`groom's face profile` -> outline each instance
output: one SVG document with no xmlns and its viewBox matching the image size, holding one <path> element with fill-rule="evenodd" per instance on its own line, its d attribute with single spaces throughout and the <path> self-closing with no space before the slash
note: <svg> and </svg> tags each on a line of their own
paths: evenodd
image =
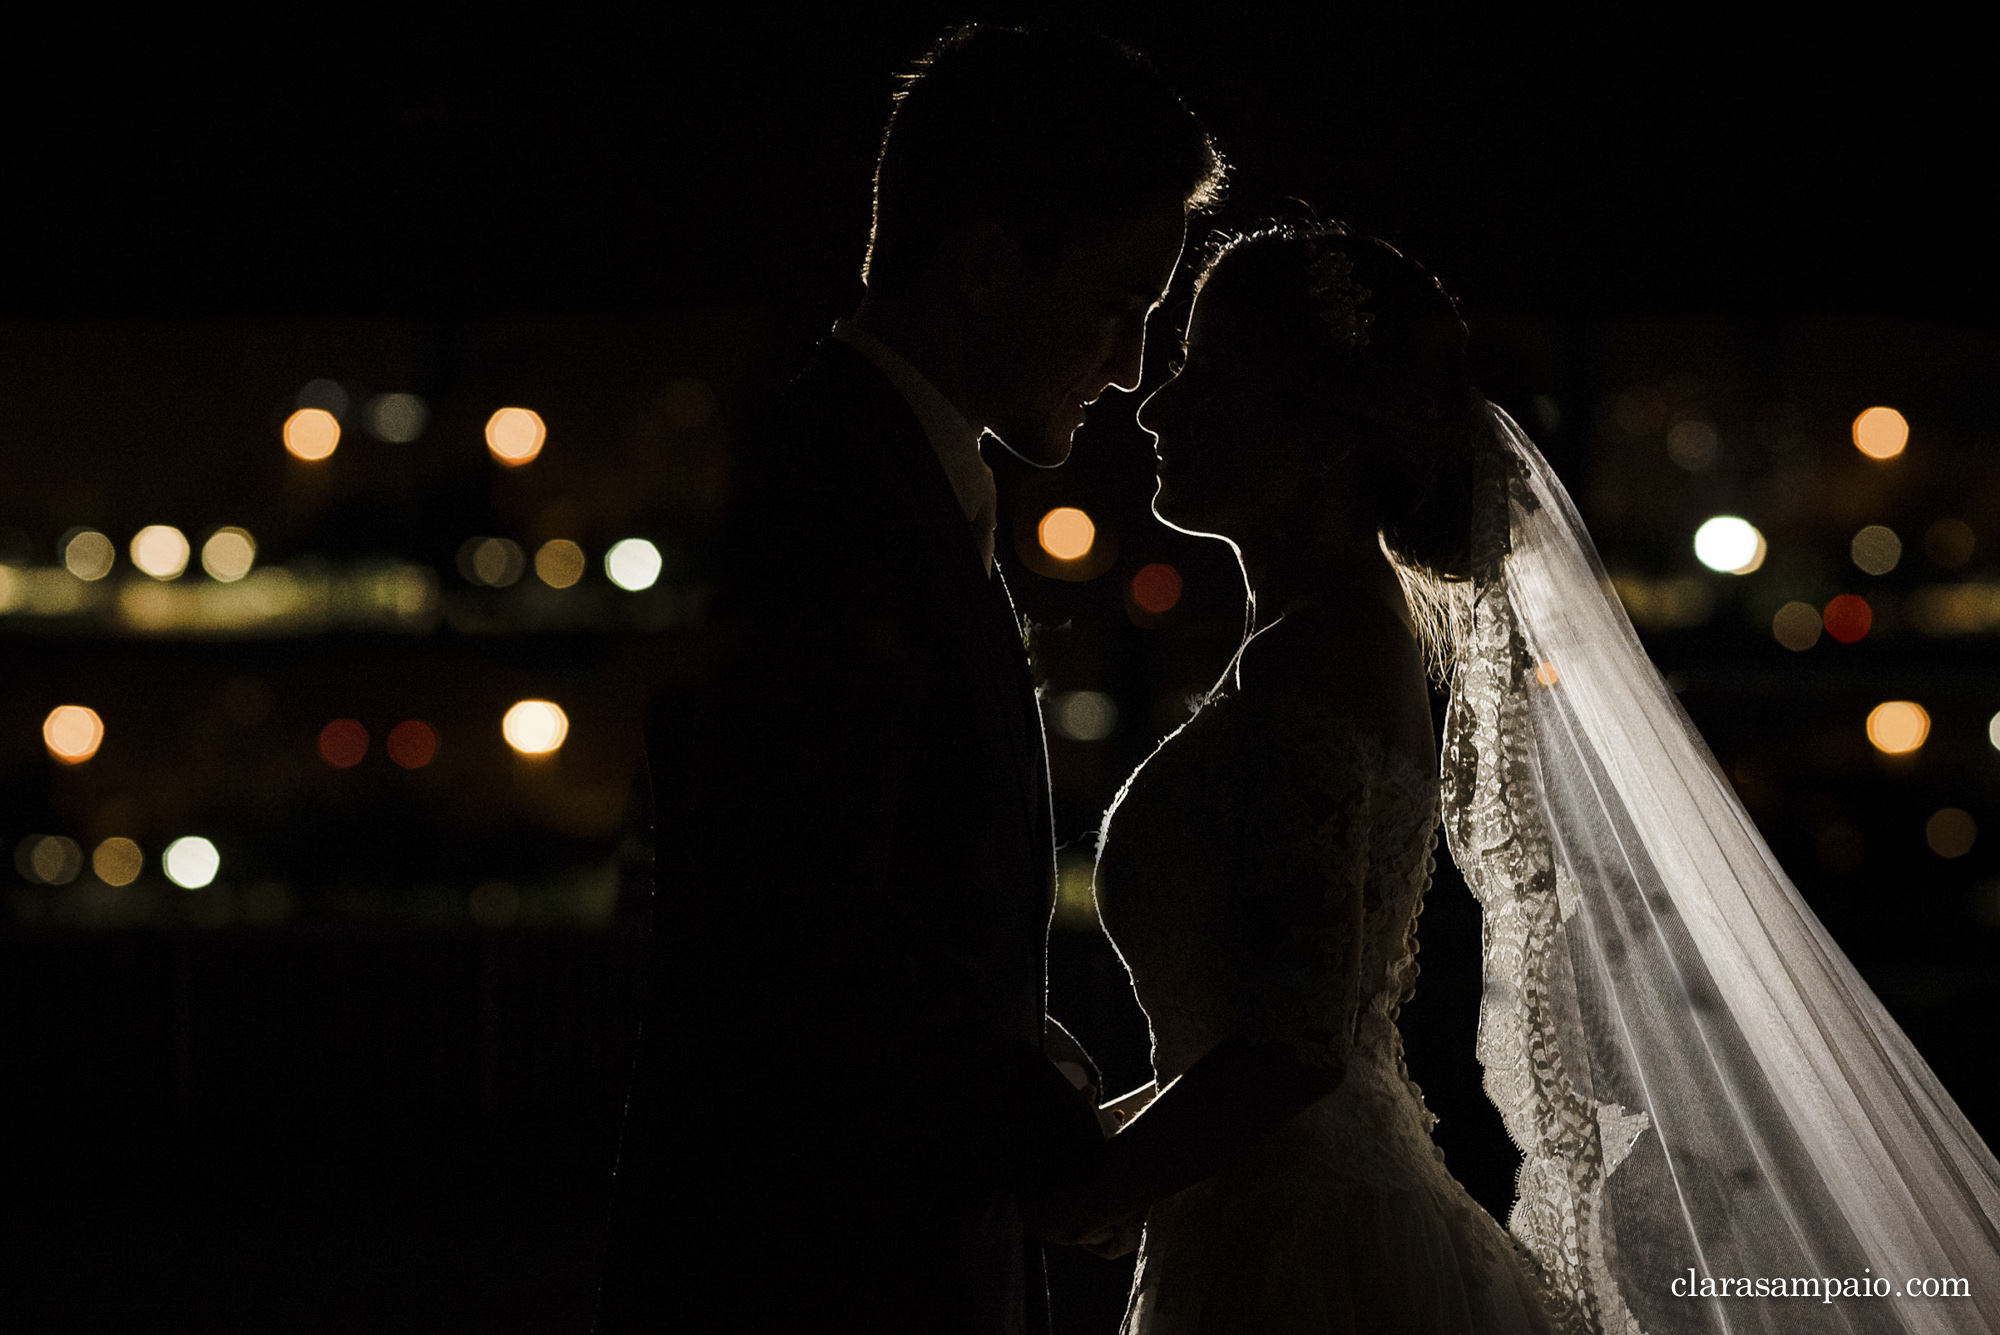
<svg viewBox="0 0 2000 1335">
<path fill-rule="evenodd" d="M 1135 389 L 1141 380 L 1146 318 L 1164 297 L 1178 263 L 1185 236 L 1185 210 L 1179 201 L 1167 201 L 1135 218 L 1088 231 L 1042 263 L 1034 262 L 999 224 L 975 232 L 965 272 L 965 293 L 977 313 L 978 343 L 971 361 L 977 369 L 978 416 L 1013 452 L 1033 464 L 1051 468 L 1067 459 L 1074 431 L 1084 422 L 1086 408 L 1108 388 Z"/>
</svg>

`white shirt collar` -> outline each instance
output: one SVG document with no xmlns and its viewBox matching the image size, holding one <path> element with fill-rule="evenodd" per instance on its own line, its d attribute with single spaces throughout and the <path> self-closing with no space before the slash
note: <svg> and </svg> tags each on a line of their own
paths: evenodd
<svg viewBox="0 0 2000 1335">
<path fill-rule="evenodd" d="M 903 396 L 921 424 L 968 521 L 988 572 L 992 569 L 993 531 L 997 512 L 995 478 L 978 451 L 983 432 L 973 427 L 948 399 L 899 353 L 842 319 L 834 325 L 833 336 L 848 344 L 878 367 Z"/>
</svg>

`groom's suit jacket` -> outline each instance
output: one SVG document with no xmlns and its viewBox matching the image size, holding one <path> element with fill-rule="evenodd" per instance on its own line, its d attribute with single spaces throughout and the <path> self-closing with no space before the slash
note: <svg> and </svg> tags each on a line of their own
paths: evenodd
<svg viewBox="0 0 2000 1335">
<path fill-rule="evenodd" d="M 663 699 L 650 727 L 659 870 L 649 1002 L 621 1150 L 599 1329 L 1028 1331 L 1046 1328 L 1040 1248 L 1024 1236 L 1015 1200 L 1041 1180 L 1082 1169 L 1101 1147 L 1093 1117 L 1045 1056 L 1045 939 L 1055 889 L 1052 830 L 1042 727 L 1017 620 L 1002 578 L 984 569 L 966 519 L 916 415 L 882 372 L 849 345 L 829 339 L 753 439 L 738 475 L 718 618 L 727 647 L 704 682 Z"/>
</svg>

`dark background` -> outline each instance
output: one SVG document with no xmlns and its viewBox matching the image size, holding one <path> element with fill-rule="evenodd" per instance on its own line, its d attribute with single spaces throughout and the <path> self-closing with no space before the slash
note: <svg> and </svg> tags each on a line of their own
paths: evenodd
<svg viewBox="0 0 2000 1335">
<path fill-rule="evenodd" d="M 649 915 L 636 719 L 650 690 L 699 668 L 715 485 L 742 423 L 858 298 L 871 164 L 896 70 L 950 20 L 1041 18 L 1034 6 L 821 9 L 266 14 L 235 23 L 90 11 L 9 31 L 3 92 L 8 185 L 0 241 L 0 560 L 48 568 L 68 527 L 245 524 L 267 564 L 396 560 L 436 570 L 441 610 L 430 629 L 236 637 L 136 631 L 105 619 L 0 615 L 0 836 L 138 837 L 154 868 L 126 898 L 15 879 L 0 934 L 6 1304 L 12 1329 L 583 1330 Z M 1307 204 L 1402 245 L 1461 296 L 1484 388 L 1533 430 L 1580 500 L 1623 591 L 1694 580 L 1707 611 L 1641 628 L 1785 866 L 1982 1131 L 2000 1123 L 1991 1072 L 1994 840 L 1947 860 L 1925 846 L 1926 815 L 1950 805 L 1999 830 L 1992 626 L 1939 636 L 1896 610 L 1929 587 L 1990 588 L 2000 529 L 1990 94 L 1968 31 L 1911 6 L 1847 27 L 1805 9 L 1750 18 L 1676 8 L 1532 14 L 1332 5 L 1306 10 L 1098 5 L 1066 10 L 1152 53 L 1235 162 L 1228 225 Z M 1082 858 L 1105 802 L 1235 647 L 1241 591 L 1225 553 L 1148 519 L 1148 447 L 1115 392 L 1096 406 L 1069 468 L 1041 475 L 995 454 L 1006 534 L 1062 503 L 1097 517 L 1110 563 L 1083 582 L 1009 569 L 1051 692 L 1102 691 L 1121 713 L 1103 741 L 1051 737 L 1059 839 Z M 1423 920 L 1425 975 L 1404 1027 L 1454 1171 L 1504 1215 L 1515 1158 L 1477 1086 L 1477 910 L 1444 859 Z M 593 574 L 567 601 L 467 586 L 452 553 L 479 533 L 605 546 L 643 532 L 669 556 L 659 591 L 627 597 Z M 1124 1087 L 1145 1078 L 1145 1027 L 1102 935 L 1070 918 L 1052 940 L 1052 1003 Z M 418 443 L 393 449 L 350 428 L 333 460 L 308 470 L 278 449 L 277 424 L 315 377 L 426 397 L 433 421 Z M 1880 616 L 1869 639 L 1791 653 L 1771 639 L 1775 607 L 1863 592 Z M 536 693 L 564 701 L 574 726 L 558 767 L 522 768 L 497 741 L 498 710 Z M 1059 1330 L 1113 1329 L 1126 1270 L 1068 1253 L 1054 1267 Z M 1712 512 L 1747 514 L 1772 540 L 1768 568 L 1739 582 L 1695 566 L 1687 536 Z M 484 457 L 478 423 L 503 402 L 532 403 L 551 423 L 545 457 L 504 476 Z M 106 748 L 86 766 L 60 771 L 39 747 L 41 717 L 79 698 L 106 716 Z M 1886 698 L 1923 700 L 1935 733 L 1918 757 L 1891 763 L 1868 750 L 1859 720 Z M 159 847 L 195 828 L 224 850 L 218 887 L 193 895 L 158 880 Z M 1909 457 L 1874 466 L 1847 444 L 1847 422 L 1875 402 L 1912 418 Z M 435 767 L 404 774 L 380 758 L 381 733 L 404 716 L 434 720 L 445 742 Z M 1890 576 L 1863 577 L 1845 555 L 1861 523 L 1894 525 L 1912 555 Z M 1184 602 L 1163 619 L 1133 613 L 1124 587 L 1156 559 L 1187 576 Z M 1721 461 L 1695 474 L 1668 463 L 1662 440 L 1677 413 L 1714 424 Z M 377 748 L 352 772 L 325 767 L 312 739 L 338 716 L 366 721 Z M 1925 565 L 1917 538 L 1939 517 L 1964 519 L 1980 539 L 1969 565 Z M 480 927 L 468 897 L 500 879 L 520 900 L 512 922 Z M 704 426 L 675 425 L 667 387 L 696 379 L 714 398 Z M 273 884 L 292 908 L 261 917 L 249 907 Z M 1171 339 L 1186 283 L 1153 328 Z M 745 1239 L 746 1270 L 783 1262 Z"/>
</svg>

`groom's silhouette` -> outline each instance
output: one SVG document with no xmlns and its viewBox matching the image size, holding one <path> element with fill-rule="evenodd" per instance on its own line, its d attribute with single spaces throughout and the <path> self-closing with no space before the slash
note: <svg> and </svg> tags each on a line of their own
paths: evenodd
<svg viewBox="0 0 2000 1335">
<path fill-rule="evenodd" d="M 1045 937 L 1053 895 L 1053 843 L 1042 729 L 1015 615 L 993 551 L 993 480 L 977 449 L 985 428 L 1035 464 L 1061 463 L 1089 400 L 1139 382 L 1145 320 L 1178 263 L 1187 213 L 1215 193 L 1221 165 L 1201 127 L 1143 61 L 1100 39 L 978 28 L 947 35 L 899 95 L 880 160 L 865 302 L 820 348 L 756 437 L 739 475 L 721 615 L 731 647 L 707 683 L 663 705 L 651 732 L 660 855 L 652 990 L 621 1153 L 599 1330 L 1020 1332 L 1047 1328 L 1039 1246 L 1023 1236 L 1016 1196 L 1088 1164 L 1101 1145 L 1094 1117 L 1055 1061 L 1081 1072 L 1089 1061 L 1044 1014 Z"/>
</svg>

